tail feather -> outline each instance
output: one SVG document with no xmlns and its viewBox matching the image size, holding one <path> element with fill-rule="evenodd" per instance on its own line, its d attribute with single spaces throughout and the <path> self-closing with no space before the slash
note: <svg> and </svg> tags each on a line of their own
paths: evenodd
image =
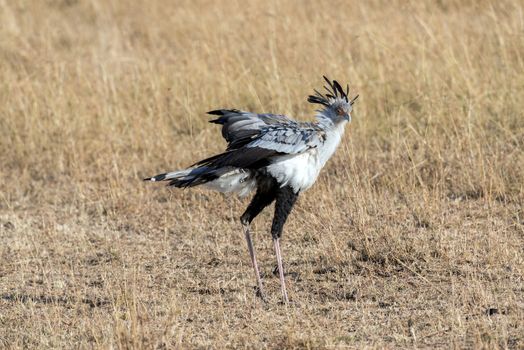
<svg viewBox="0 0 524 350">
<path fill-rule="evenodd" d="M 193 169 L 185 169 L 183 170 L 166 173 L 159 174 L 152 177 L 142 179 L 145 181 L 157 182 L 158 181 L 164 181 L 178 178 L 187 176 L 190 172 Z"/>
<path fill-rule="evenodd" d="M 153 182 L 162 181 L 169 181 L 168 186 L 172 186 L 180 188 L 192 187 L 207 183 L 216 179 L 227 172 L 231 170 L 225 167 L 219 169 L 202 166 L 200 167 L 192 168 L 166 173 L 159 174 L 149 178 L 144 179 L 144 181 L 149 181 Z"/>
<path fill-rule="evenodd" d="M 215 169 L 204 167 L 200 167 L 198 168 L 194 168 L 188 173 L 186 175 L 174 177 L 175 178 L 170 179 L 169 186 L 173 186 L 179 188 L 183 188 L 192 187 L 200 185 L 205 184 L 218 178 L 229 170 L 223 168 Z"/>
<path fill-rule="evenodd" d="M 215 167 L 199 166 L 201 167 L 190 168 L 178 171 L 160 174 L 143 180 L 155 182 L 160 181 L 169 181 L 168 186 L 173 186 L 179 188 L 184 188 L 202 185 L 220 192 L 227 193 L 235 192 L 242 197 L 252 191 L 256 185 L 255 177 L 251 171 L 229 166 L 219 167 Z"/>
</svg>

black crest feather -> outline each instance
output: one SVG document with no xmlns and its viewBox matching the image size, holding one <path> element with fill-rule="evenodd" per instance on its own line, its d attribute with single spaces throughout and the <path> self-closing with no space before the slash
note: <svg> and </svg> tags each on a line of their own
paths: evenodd
<svg viewBox="0 0 524 350">
<path fill-rule="evenodd" d="M 330 79 L 325 76 L 323 77 L 327 84 L 323 87 L 327 92 L 325 95 L 314 89 L 315 95 L 310 95 L 308 98 L 308 102 L 315 104 L 319 104 L 324 106 L 328 108 L 330 104 L 329 99 L 341 98 L 345 99 L 346 102 L 350 102 L 348 99 L 349 87 L 348 84 L 345 92 L 342 86 L 335 80 L 331 81 Z M 350 100 L 352 105 L 356 98 Z"/>
</svg>

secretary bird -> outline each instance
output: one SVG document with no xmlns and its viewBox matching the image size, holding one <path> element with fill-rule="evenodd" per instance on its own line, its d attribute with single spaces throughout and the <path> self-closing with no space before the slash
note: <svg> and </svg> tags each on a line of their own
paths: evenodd
<svg viewBox="0 0 524 350">
<path fill-rule="evenodd" d="M 286 291 L 280 241 L 284 225 L 300 193 L 311 187 L 317 179 L 320 171 L 339 145 L 346 125 L 351 119 L 352 106 L 359 95 L 348 100 L 349 84 L 345 92 L 337 80 L 332 81 L 325 77 L 327 93 L 323 94 L 314 89 L 315 95 L 308 96 L 308 102 L 322 106 L 316 115 L 317 122 L 299 122 L 283 115 L 259 114 L 232 109 L 213 110 L 207 113 L 219 117 L 209 122 L 222 125 L 222 135 L 228 143 L 226 151 L 198 162 L 186 169 L 157 175 L 143 180 L 152 182 L 169 181 L 170 186 L 184 188 L 202 185 L 224 193 L 236 193 L 242 197 L 256 189 L 256 193 L 245 211 L 240 218 L 258 286 L 258 295 L 265 301 L 265 295 L 250 232 L 250 225 L 253 219 L 266 207 L 275 201 L 275 210 L 271 230 L 276 256 L 283 302 L 288 304 L 288 296 Z"/>
</svg>

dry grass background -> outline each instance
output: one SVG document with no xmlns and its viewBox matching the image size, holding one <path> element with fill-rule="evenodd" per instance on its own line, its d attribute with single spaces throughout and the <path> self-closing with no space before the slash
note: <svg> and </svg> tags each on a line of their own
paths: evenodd
<svg viewBox="0 0 524 350">
<path fill-rule="evenodd" d="M 524 348 L 524 7 L 520 1 L 164 1 L 0 1 L 0 343 L 3 348 L 237 348 L 376 348 L 389 347 Z M 248 202 L 204 191 L 179 191 L 140 182 L 141 177 L 190 164 L 225 147 L 217 127 L 207 123 L 206 111 L 223 107 L 289 114 L 303 120 L 311 118 L 314 107 L 305 102 L 306 95 L 321 84 L 322 73 L 348 83 L 360 96 L 347 134 L 334 159 L 329 162 L 316 186 L 302 196 L 284 232 L 283 248 L 292 307 L 279 306 L 278 278 L 271 273 L 275 263 L 268 231 L 271 211 L 256 219 L 255 243 L 271 301 L 265 306 L 253 295 L 254 280 L 238 218 Z"/>
</svg>

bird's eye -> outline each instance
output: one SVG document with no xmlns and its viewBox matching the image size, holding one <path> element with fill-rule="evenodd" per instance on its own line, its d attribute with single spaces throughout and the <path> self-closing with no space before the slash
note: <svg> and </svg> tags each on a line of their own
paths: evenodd
<svg viewBox="0 0 524 350">
<path fill-rule="evenodd" d="M 342 107 L 338 107 L 336 111 L 336 113 L 340 116 L 346 115 L 345 114 L 345 112 L 343 108 Z"/>
</svg>

